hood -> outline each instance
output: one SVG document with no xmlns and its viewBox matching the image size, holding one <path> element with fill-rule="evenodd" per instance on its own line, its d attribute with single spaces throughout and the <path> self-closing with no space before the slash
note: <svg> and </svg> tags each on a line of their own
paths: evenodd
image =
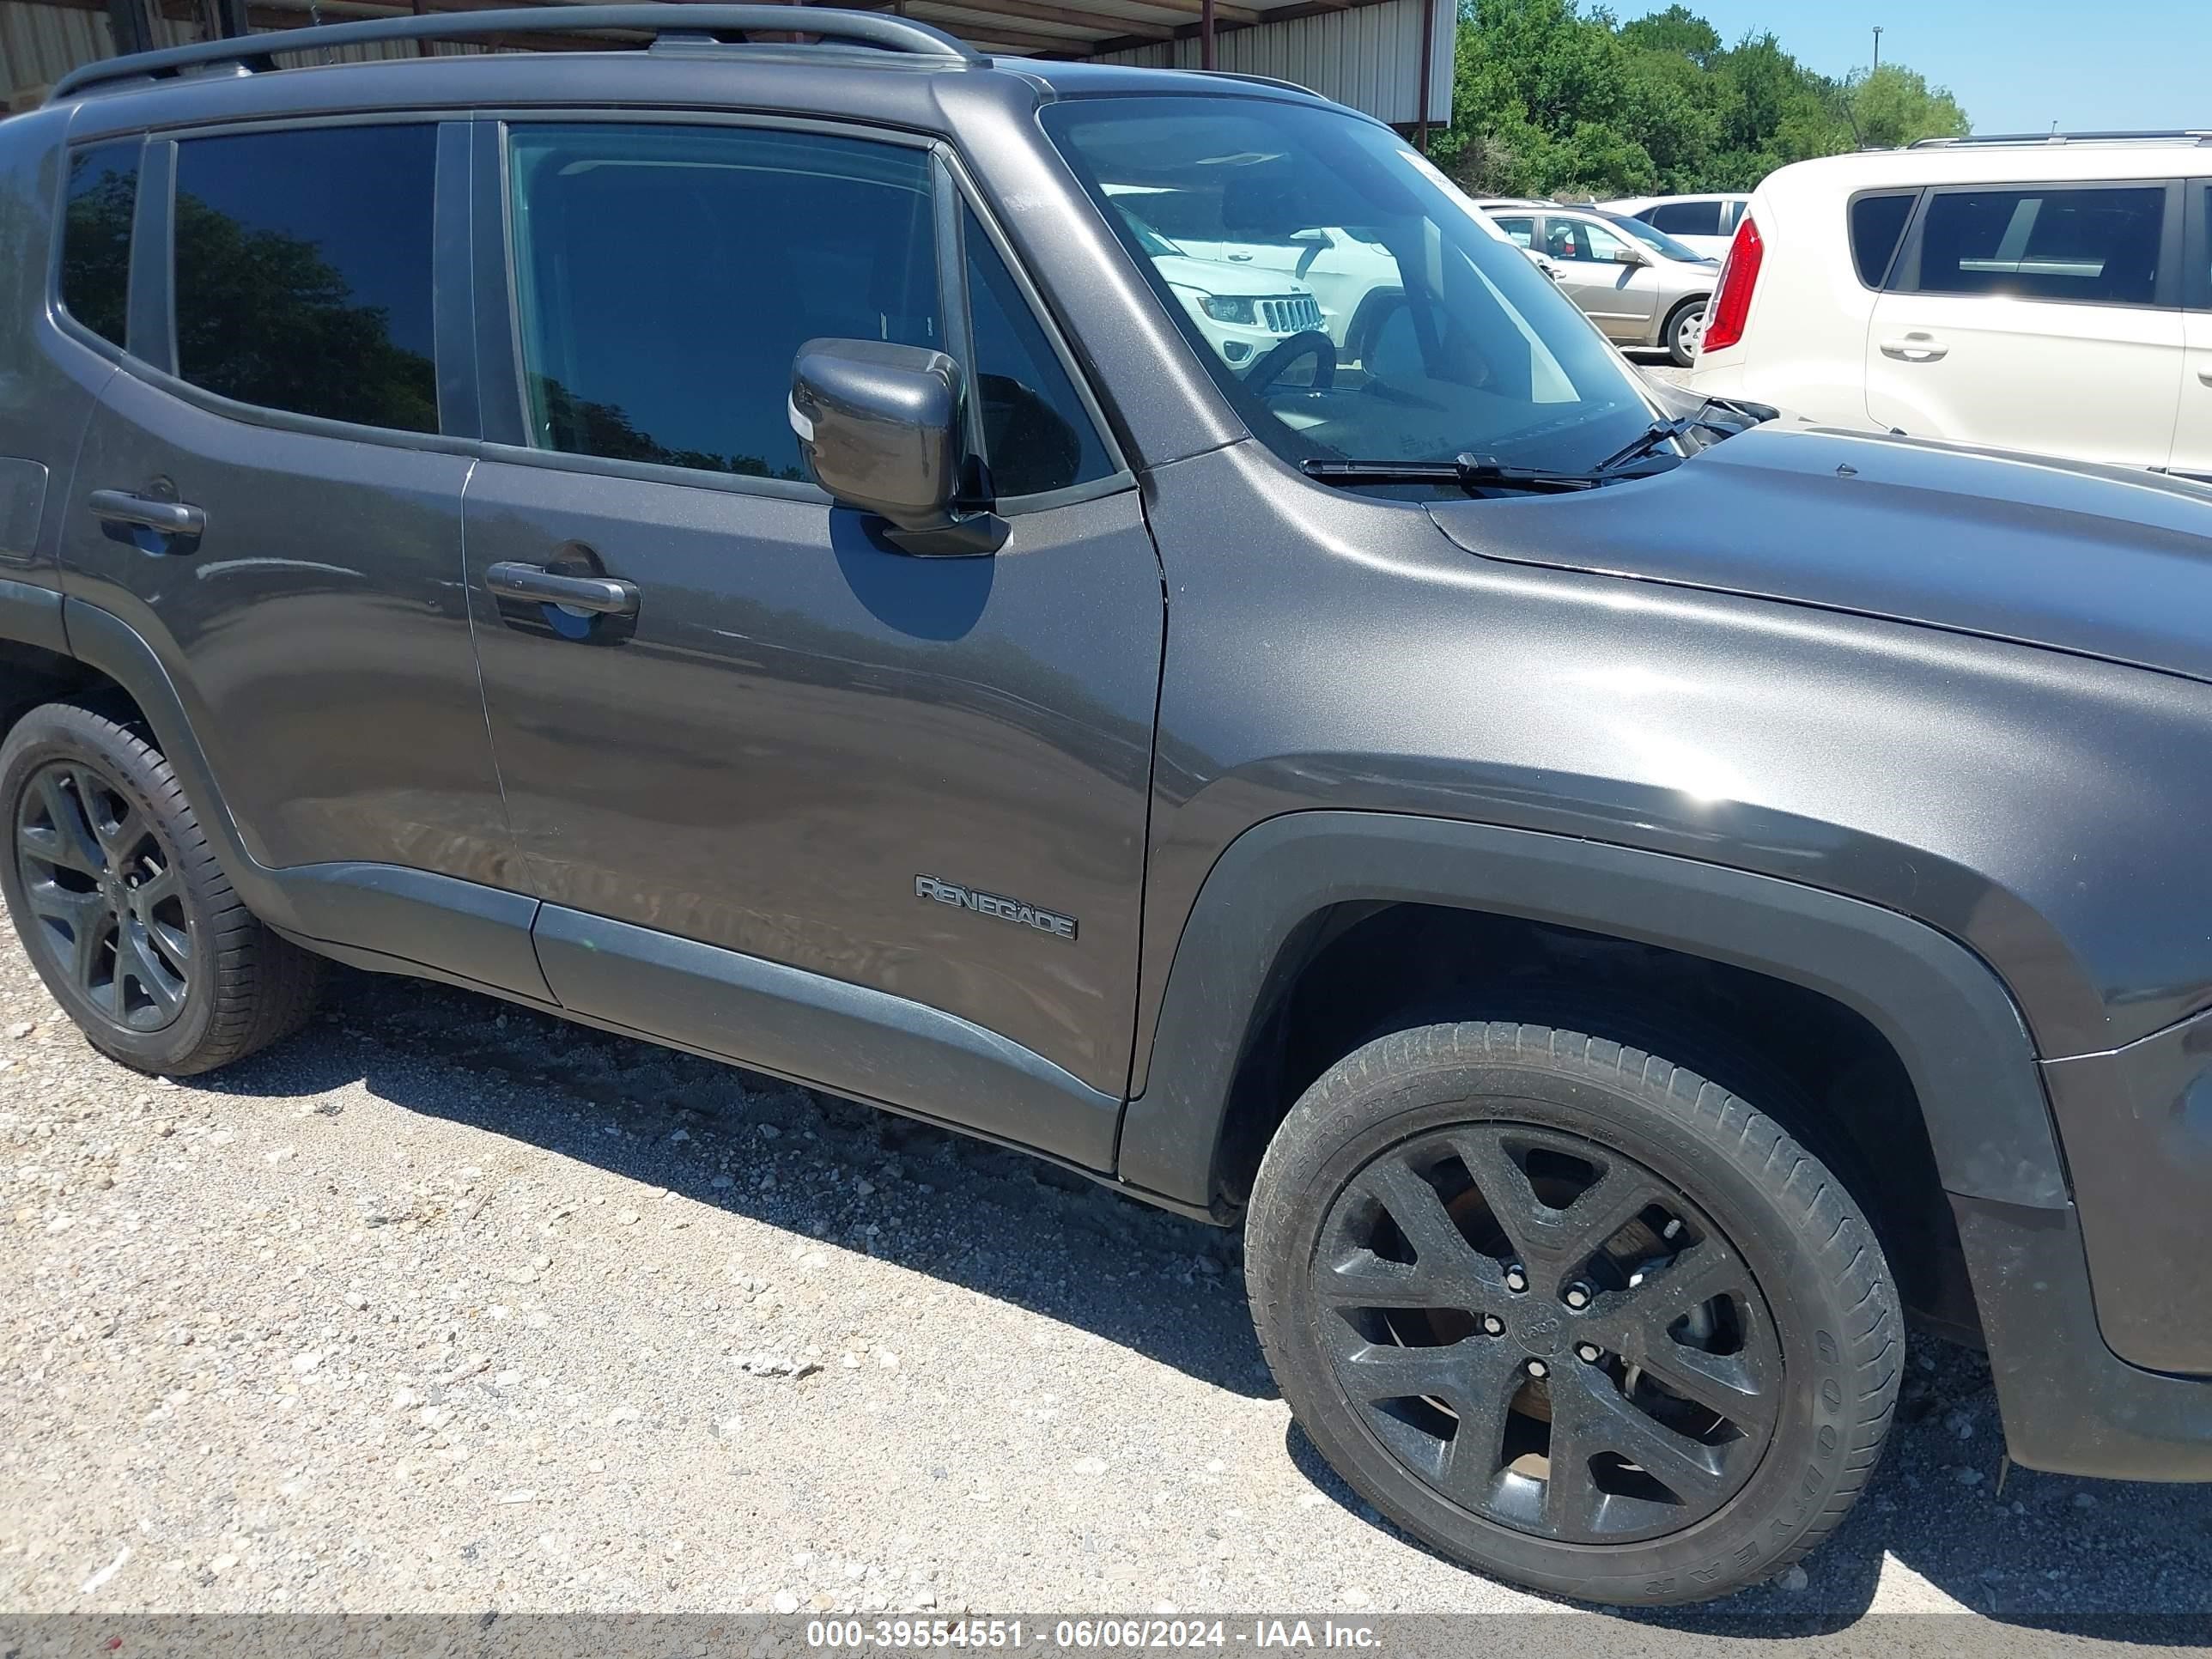
<svg viewBox="0 0 2212 1659">
<path fill-rule="evenodd" d="M 1307 285 L 1288 272 L 1256 266 L 1183 256 L 1152 255 L 1151 262 L 1167 283 L 1222 297 L 1278 297 L 1310 293 Z"/>
<path fill-rule="evenodd" d="M 1656 477 L 1572 495 L 1436 503 L 1429 511 L 1455 543 L 1482 556 L 1787 601 L 2067 651 L 2212 682 L 2212 489 L 2142 472 L 1916 440 L 1778 425 L 1745 431 Z"/>
</svg>

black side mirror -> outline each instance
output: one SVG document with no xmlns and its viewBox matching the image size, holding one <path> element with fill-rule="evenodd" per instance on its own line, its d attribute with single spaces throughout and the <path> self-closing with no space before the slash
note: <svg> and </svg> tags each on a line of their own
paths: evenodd
<svg viewBox="0 0 2212 1659">
<path fill-rule="evenodd" d="M 890 540 L 910 553 L 933 556 L 973 556 L 995 552 L 1007 537 L 1005 520 L 965 497 L 967 465 L 961 371 L 951 357 L 935 350 L 875 341 L 826 338 L 806 341 L 794 359 L 788 414 L 805 461 L 818 483 L 840 503 L 884 519 Z"/>
</svg>

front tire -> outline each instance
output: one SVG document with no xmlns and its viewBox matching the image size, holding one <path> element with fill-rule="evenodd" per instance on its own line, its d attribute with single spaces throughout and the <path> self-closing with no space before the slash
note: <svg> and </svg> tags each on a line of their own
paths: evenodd
<svg viewBox="0 0 2212 1659">
<path fill-rule="evenodd" d="M 1780 1572 L 1812 1548 L 1848 1511 L 1878 1456 L 1898 1389 L 1901 1337 L 1887 1264 L 1861 1210 L 1823 1166 L 1747 1103 L 1664 1060 L 1598 1038 L 1528 1024 L 1433 1025 L 1377 1039 L 1339 1062 L 1306 1092 L 1273 1138 L 1257 1177 L 1247 1229 L 1247 1272 L 1260 1338 L 1292 1413 L 1333 1468 L 1395 1525 L 1460 1562 L 1533 1589 L 1586 1601 L 1654 1606 L 1705 1600 Z"/>
<path fill-rule="evenodd" d="M 1664 329 L 1662 343 L 1669 353 L 1671 362 L 1678 368 L 1689 368 L 1694 363 L 1698 343 L 1702 332 L 1705 313 L 1708 301 L 1703 298 L 1683 302 L 1669 317 Z"/>
<path fill-rule="evenodd" d="M 130 727 L 87 707 L 54 702 L 26 714 L 0 745 L 0 822 L 8 840 L 0 856 L 0 890 L 24 948 L 50 992 L 95 1048 L 126 1066 L 149 1074 L 185 1077 L 225 1066 L 293 1032 L 307 1018 L 319 980 L 320 961 L 275 934 L 252 915 L 224 876 L 166 758 Z"/>
</svg>

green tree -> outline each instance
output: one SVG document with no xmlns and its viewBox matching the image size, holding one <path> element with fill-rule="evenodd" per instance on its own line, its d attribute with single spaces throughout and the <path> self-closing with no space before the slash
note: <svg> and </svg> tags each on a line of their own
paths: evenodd
<svg viewBox="0 0 2212 1659">
<path fill-rule="evenodd" d="M 1452 125 L 1431 143 L 1436 161 L 1472 192 L 1539 195 L 1747 189 L 1779 165 L 1867 144 L 1889 145 L 1967 131 L 1966 117 L 1949 94 L 1902 64 L 1839 82 L 1806 68 L 1770 33 L 1749 35 L 1729 48 L 1706 20 L 1680 3 L 1623 22 L 1605 9 L 1583 9 L 1574 0 L 1462 0 Z"/>
</svg>

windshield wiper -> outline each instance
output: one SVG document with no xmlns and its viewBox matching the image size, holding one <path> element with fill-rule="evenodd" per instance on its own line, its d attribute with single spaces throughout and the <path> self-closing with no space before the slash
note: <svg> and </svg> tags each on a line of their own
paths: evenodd
<svg viewBox="0 0 2212 1659">
<path fill-rule="evenodd" d="M 1351 460 L 1333 462 L 1310 458 L 1298 463 L 1304 476 L 1321 482 L 1345 485 L 1438 483 L 1471 489 L 1495 488 L 1545 493 L 1573 491 L 1594 488 L 1609 480 L 1595 473 L 1566 472 L 1501 464 L 1493 458 L 1464 453 L 1449 461 Z"/>
<path fill-rule="evenodd" d="M 1706 397 L 1694 411 L 1686 416 L 1654 421 L 1643 434 L 1592 469 L 1598 474 L 1609 474 L 1652 453 L 1662 445 L 1698 431 L 1712 433 L 1718 442 L 1775 416 L 1776 411 L 1717 397 Z M 1713 418 L 1715 413 L 1735 416 L 1738 423 L 1733 424 Z"/>
</svg>

